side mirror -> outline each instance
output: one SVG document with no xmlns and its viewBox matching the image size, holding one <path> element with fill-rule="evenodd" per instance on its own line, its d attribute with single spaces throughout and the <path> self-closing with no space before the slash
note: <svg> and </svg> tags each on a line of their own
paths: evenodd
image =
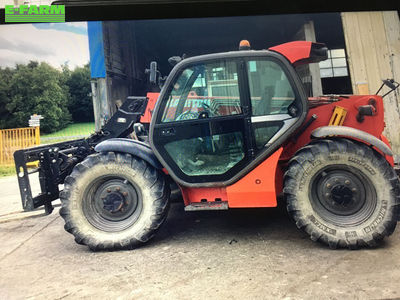
<svg viewBox="0 0 400 300">
<path fill-rule="evenodd" d="M 157 63 L 156 61 L 152 61 L 151 63 L 150 61 L 150 69 L 145 69 L 145 74 L 150 74 L 149 76 L 149 80 L 151 84 L 156 84 L 157 82 Z"/>
<path fill-rule="evenodd" d="M 151 61 L 150 64 L 150 69 L 145 69 L 145 74 L 149 74 L 149 80 L 151 84 L 158 85 L 160 88 L 161 90 L 164 81 L 166 80 L 166 76 L 164 77 L 163 78 L 160 72 L 157 68 L 157 62 L 155 61 Z"/>
<path fill-rule="evenodd" d="M 157 62 L 153 61 L 150 64 L 150 68 L 149 72 L 150 74 L 149 79 L 150 83 L 155 84 L 157 83 L 157 79 L 156 81 L 157 75 Z"/>
</svg>

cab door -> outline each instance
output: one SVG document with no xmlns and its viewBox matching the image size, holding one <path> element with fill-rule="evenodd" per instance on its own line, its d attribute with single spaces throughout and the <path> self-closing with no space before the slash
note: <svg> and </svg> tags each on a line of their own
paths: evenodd
<svg viewBox="0 0 400 300">
<path fill-rule="evenodd" d="M 161 99 L 161 105 L 157 114 L 151 141 L 159 154 L 166 163 L 168 171 L 186 183 L 212 183 L 225 181 L 242 169 L 251 158 L 248 151 L 251 139 L 247 134 L 247 122 L 250 118 L 249 110 L 244 108 L 250 106 L 246 101 L 246 88 L 243 81 L 244 75 L 243 61 L 236 58 L 230 59 L 218 59 L 190 64 L 177 73 L 169 85 L 168 90 Z"/>
<path fill-rule="evenodd" d="M 173 178 L 180 184 L 193 187 L 226 186 L 238 180 L 267 158 L 301 123 L 305 119 L 304 107 L 305 95 L 299 94 L 298 89 L 302 87 L 300 80 L 291 78 L 296 75 L 284 58 L 269 51 L 249 52 L 236 52 L 212 55 L 185 60 L 176 66 L 170 75 L 156 105 L 150 128 L 150 142 L 155 154 Z M 270 94 L 267 89 L 279 83 L 282 91 L 287 84 L 287 92 L 279 93 L 277 86 Z M 264 59 L 272 63 L 265 65 Z"/>
<path fill-rule="evenodd" d="M 301 96 L 291 75 L 281 62 L 273 57 L 251 57 L 245 58 L 249 92 L 251 107 L 251 130 L 254 140 L 253 146 L 255 155 L 261 155 L 267 151 L 270 147 L 301 119 L 303 108 L 301 101 Z"/>
</svg>

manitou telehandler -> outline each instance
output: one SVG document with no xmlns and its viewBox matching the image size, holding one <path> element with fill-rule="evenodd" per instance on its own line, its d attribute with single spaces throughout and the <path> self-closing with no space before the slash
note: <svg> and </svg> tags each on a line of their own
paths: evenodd
<svg viewBox="0 0 400 300">
<path fill-rule="evenodd" d="M 277 196 L 283 194 L 287 204 L 287 209 L 298 228 L 303 230 L 315 241 L 321 241 L 332 248 L 374 246 L 385 237 L 392 234 L 399 218 L 399 181 L 394 169 L 393 155 L 388 141 L 382 133 L 384 129 L 384 110 L 382 97 L 377 95 L 332 95 L 308 98 L 294 67 L 303 64 L 319 62 L 327 58 L 327 48 L 322 44 L 303 41 L 291 42 L 260 51 L 250 50 L 248 42 L 243 41 L 239 51 L 211 54 L 188 58 L 172 57 L 169 62 L 176 64 L 165 81 L 160 93 L 149 93 L 147 97 L 129 97 L 102 130 L 85 139 L 17 151 L 15 159 L 23 205 L 28 210 L 44 205 L 49 214 L 52 210 L 52 201 L 60 197 L 62 204 L 60 212 L 65 221 L 65 229 L 74 235 L 76 243 L 88 245 L 93 250 L 134 248 L 150 240 L 167 217 L 171 183 L 180 188 L 186 211 L 277 206 Z M 42 193 L 33 198 L 31 193 L 26 162 L 39 160 L 39 175 Z M 155 62 L 148 71 L 153 82 L 160 78 Z M 400 85 L 391 79 L 383 83 L 393 91 Z M 63 190 L 59 193 L 59 184 L 64 184 Z"/>
</svg>

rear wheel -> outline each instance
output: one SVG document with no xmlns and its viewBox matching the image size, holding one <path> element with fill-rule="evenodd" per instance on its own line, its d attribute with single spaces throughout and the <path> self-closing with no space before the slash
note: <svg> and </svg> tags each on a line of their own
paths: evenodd
<svg viewBox="0 0 400 300">
<path fill-rule="evenodd" d="M 111 153 L 105 154 L 96 154 L 88 157 L 81 163 L 76 166 L 70 176 L 65 179 L 64 189 L 60 196 L 62 203 L 60 213 L 65 221 L 65 229 L 75 236 L 75 241 L 80 244 L 88 245 L 92 250 L 105 249 L 109 250 L 136 247 L 150 239 L 166 218 L 170 191 L 169 187 L 161 173 L 143 160 L 137 159 L 128 154 Z"/>
<path fill-rule="evenodd" d="M 364 144 L 344 139 L 318 140 L 299 150 L 291 160 L 284 179 L 284 191 L 286 198 L 288 211 L 296 223 L 297 227 L 309 234 L 312 240 L 323 242 L 332 248 L 345 247 L 355 249 L 361 246 L 374 246 L 386 236 L 392 234 L 397 223 L 399 207 L 399 181 L 393 169 L 382 156 Z"/>
</svg>

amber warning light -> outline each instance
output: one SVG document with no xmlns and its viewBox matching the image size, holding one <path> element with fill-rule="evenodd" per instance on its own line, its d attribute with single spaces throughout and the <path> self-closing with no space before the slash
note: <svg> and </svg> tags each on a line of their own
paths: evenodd
<svg viewBox="0 0 400 300">
<path fill-rule="evenodd" d="M 250 44 L 248 40 L 241 40 L 239 46 L 239 50 L 250 50 Z"/>
</svg>

